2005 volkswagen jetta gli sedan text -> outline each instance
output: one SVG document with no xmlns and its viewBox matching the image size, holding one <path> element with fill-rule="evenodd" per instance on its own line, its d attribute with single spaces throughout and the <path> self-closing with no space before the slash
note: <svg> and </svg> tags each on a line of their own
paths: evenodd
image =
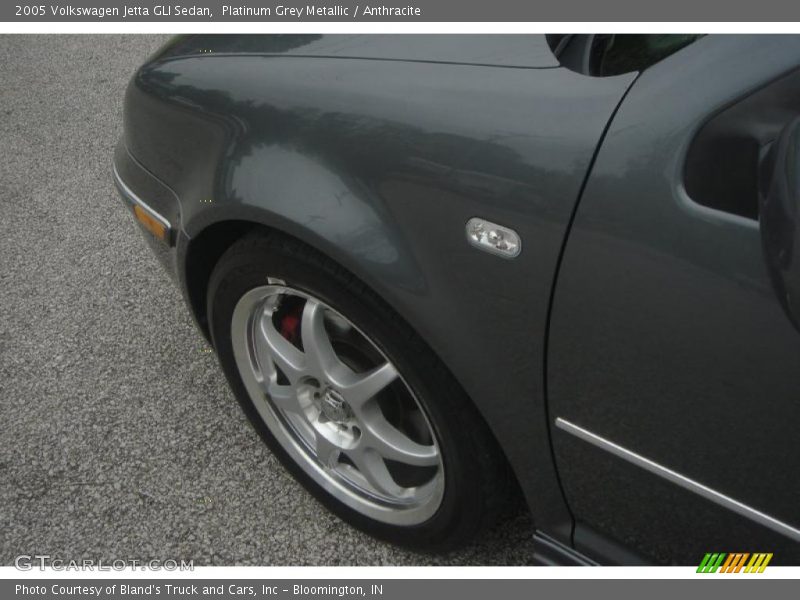
<svg viewBox="0 0 800 600">
<path fill-rule="evenodd" d="M 800 564 L 800 401 L 800 244 L 795 240 L 800 222 L 800 37 L 649 35 L 449 36 L 185 36 L 171 41 L 136 72 L 126 94 L 123 135 L 113 160 L 116 185 L 155 251 L 179 285 L 200 328 L 212 343 L 231 388 L 268 446 L 319 501 L 352 525 L 396 544 L 443 551 L 466 542 L 522 504 L 531 509 L 541 561 L 553 563 L 698 563 L 707 551 L 770 552 L 775 564 Z"/>
</svg>

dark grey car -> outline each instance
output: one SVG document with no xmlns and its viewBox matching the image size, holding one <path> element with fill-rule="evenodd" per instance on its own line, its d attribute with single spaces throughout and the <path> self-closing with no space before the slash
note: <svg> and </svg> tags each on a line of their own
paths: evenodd
<svg viewBox="0 0 800 600">
<path fill-rule="evenodd" d="M 211 340 L 232 389 L 266 442 L 292 473 L 327 507 L 356 526 L 394 543 L 441 551 L 463 543 L 524 503 L 533 515 L 541 560 L 559 563 L 699 563 L 705 552 L 773 553 L 775 564 L 800 564 L 800 451 L 796 433 L 800 417 L 800 248 L 797 244 L 800 89 L 800 37 L 627 35 L 481 36 L 197 36 L 174 39 L 137 71 L 127 91 L 124 136 L 115 153 L 114 179 L 154 249 L 178 283 L 203 333 Z"/>
</svg>

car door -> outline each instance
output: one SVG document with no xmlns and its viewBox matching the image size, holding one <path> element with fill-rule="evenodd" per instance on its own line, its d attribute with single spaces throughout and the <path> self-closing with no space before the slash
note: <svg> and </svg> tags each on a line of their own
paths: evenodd
<svg viewBox="0 0 800 600">
<path fill-rule="evenodd" d="M 800 559 L 800 447 L 796 438 L 800 415 L 800 333 L 792 326 L 775 292 L 764 255 L 758 217 L 758 164 L 769 142 L 786 122 L 800 113 L 800 36 L 714 36 L 702 39 L 642 73 L 623 102 L 604 139 L 573 222 L 557 278 L 548 341 L 547 368 L 548 401 L 556 463 L 575 522 L 574 544 L 584 550 L 600 539 L 624 545 L 658 563 L 697 564 L 706 552 L 773 552 L 773 563 L 797 564 Z"/>
</svg>

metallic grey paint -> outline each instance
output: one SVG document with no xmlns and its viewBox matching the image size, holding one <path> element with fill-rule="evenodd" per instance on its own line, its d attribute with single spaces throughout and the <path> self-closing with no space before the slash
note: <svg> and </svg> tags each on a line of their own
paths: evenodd
<svg viewBox="0 0 800 600">
<path fill-rule="evenodd" d="M 716 113 L 800 65 L 800 36 L 724 36 L 704 38 L 642 74 L 618 112 L 597 158 L 570 234 L 555 293 L 548 360 L 548 399 L 551 413 L 796 528 L 800 525 L 800 447 L 796 440 L 800 411 L 800 338 L 785 315 L 770 283 L 757 221 L 697 205 L 683 187 L 684 157 L 698 129 Z M 575 518 L 662 562 L 686 562 L 713 548 L 769 548 L 786 565 L 800 562 L 798 543 L 701 498 L 557 429 L 554 435 L 557 463 Z"/>
</svg>

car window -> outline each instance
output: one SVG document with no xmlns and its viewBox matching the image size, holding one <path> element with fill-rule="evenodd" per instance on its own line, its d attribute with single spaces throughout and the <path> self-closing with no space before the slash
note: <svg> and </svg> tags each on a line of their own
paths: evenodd
<svg viewBox="0 0 800 600">
<path fill-rule="evenodd" d="M 592 51 L 596 61 L 592 74 L 603 76 L 615 75 L 635 71 L 641 71 L 674 53 L 693 42 L 701 36 L 696 34 L 619 34 L 608 36 L 605 40 L 595 39 L 596 46 Z"/>
<path fill-rule="evenodd" d="M 603 77 L 643 70 L 690 44 L 702 36 L 697 34 L 570 34 L 566 35 L 548 35 L 547 39 L 551 49 L 561 65 L 574 71 L 587 75 Z"/>
</svg>

